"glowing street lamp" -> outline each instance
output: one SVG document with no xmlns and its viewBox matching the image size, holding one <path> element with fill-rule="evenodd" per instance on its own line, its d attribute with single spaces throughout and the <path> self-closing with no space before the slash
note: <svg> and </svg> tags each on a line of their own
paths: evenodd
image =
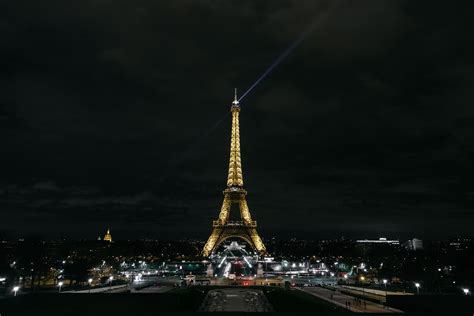
<svg viewBox="0 0 474 316">
<path fill-rule="evenodd" d="M 110 285 L 110 289 L 111 291 L 112 287 L 113 276 L 110 276 L 108 280 L 109 280 Z"/>
<path fill-rule="evenodd" d="M 385 287 L 385 296 L 387 296 L 387 284 L 388 280 L 387 279 L 383 279 L 383 283 Z"/>
<path fill-rule="evenodd" d="M 364 281 L 365 281 L 365 277 L 363 276 L 362 276 L 361 275 L 360 280 L 362 284 L 363 296 L 365 296 L 365 288 L 363 280 Z"/>
<path fill-rule="evenodd" d="M 463 291 L 465 295 L 468 295 L 470 292 L 468 288 L 463 288 Z"/>
<path fill-rule="evenodd" d="M 58 292 L 61 292 L 61 289 L 63 285 L 63 281 L 60 281 L 58 284 L 58 288 L 59 288 Z"/>
<path fill-rule="evenodd" d="M 91 290 L 91 284 L 93 280 L 94 279 L 90 278 L 88 280 L 89 290 L 89 294 Z"/>
<path fill-rule="evenodd" d="M 14 291 L 14 296 L 16 296 L 18 291 L 20 288 L 19 286 L 14 286 L 12 290 L 13 293 Z"/>
<path fill-rule="evenodd" d="M 415 283 L 415 286 L 417 290 L 417 294 L 419 295 L 419 293 L 420 283 Z"/>
</svg>

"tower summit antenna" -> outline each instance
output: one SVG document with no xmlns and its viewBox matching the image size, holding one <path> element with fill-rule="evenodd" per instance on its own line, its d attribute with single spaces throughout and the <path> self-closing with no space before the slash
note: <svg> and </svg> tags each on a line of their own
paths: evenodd
<svg viewBox="0 0 474 316">
<path fill-rule="evenodd" d="M 232 103 L 234 106 L 238 106 L 239 104 L 239 102 L 237 96 L 237 88 L 234 88 L 234 101 Z"/>
</svg>

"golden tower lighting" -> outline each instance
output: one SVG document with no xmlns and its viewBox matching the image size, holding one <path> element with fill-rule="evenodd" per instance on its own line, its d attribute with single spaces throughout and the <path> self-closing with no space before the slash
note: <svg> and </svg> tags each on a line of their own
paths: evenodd
<svg viewBox="0 0 474 316">
<path fill-rule="evenodd" d="M 110 233 L 110 231 L 108 228 L 107 232 L 104 237 L 103 240 L 106 241 L 112 242 L 112 237 Z"/>
<path fill-rule="evenodd" d="M 244 240 L 255 250 L 261 254 L 266 254 L 266 249 L 256 229 L 257 225 L 256 221 L 252 219 L 247 203 L 246 198 L 247 191 L 243 187 L 243 180 L 240 147 L 239 120 L 240 107 L 236 92 L 231 106 L 232 120 L 231 143 L 227 183 L 227 187 L 223 192 L 224 198 L 218 219 L 213 221 L 213 230 L 202 251 L 202 255 L 207 257 L 223 242 L 229 238 L 239 238 Z M 230 221 L 229 217 L 232 204 L 238 204 L 240 212 L 241 221 Z"/>
</svg>

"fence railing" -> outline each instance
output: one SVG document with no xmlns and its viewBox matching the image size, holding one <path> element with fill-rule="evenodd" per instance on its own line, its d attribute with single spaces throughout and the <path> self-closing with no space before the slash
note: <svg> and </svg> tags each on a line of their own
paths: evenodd
<svg viewBox="0 0 474 316">
<path fill-rule="evenodd" d="M 255 227 L 257 226 L 257 222 L 253 220 L 253 221 L 248 222 L 240 221 L 227 221 L 224 223 L 219 220 L 215 220 L 213 221 L 213 225 L 214 227 L 231 226 L 238 226 Z"/>
</svg>

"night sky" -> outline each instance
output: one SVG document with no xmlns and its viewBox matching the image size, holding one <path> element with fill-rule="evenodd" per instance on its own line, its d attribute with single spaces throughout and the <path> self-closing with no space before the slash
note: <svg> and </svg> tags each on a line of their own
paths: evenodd
<svg viewBox="0 0 474 316">
<path fill-rule="evenodd" d="M 308 0 L 236 1 L 203 1 L 109 0 L 61 1 L 7 0 L 0 3 L 0 235 L 19 236 L 34 234 L 51 237 L 96 238 L 110 228 L 115 239 L 196 237 L 207 238 L 221 205 L 227 177 L 231 117 L 229 112 L 235 86 L 243 93 L 311 24 L 315 30 L 263 81 L 241 103 L 241 139 L 244 179 L 251 213 L 258 222 L 261 236 L 317 238 L 331 236 L 378 237 L 442 237 L 472 234 L 474 219 L 474 59 L 472 1 L 330 1 Z"/>
</svg>

